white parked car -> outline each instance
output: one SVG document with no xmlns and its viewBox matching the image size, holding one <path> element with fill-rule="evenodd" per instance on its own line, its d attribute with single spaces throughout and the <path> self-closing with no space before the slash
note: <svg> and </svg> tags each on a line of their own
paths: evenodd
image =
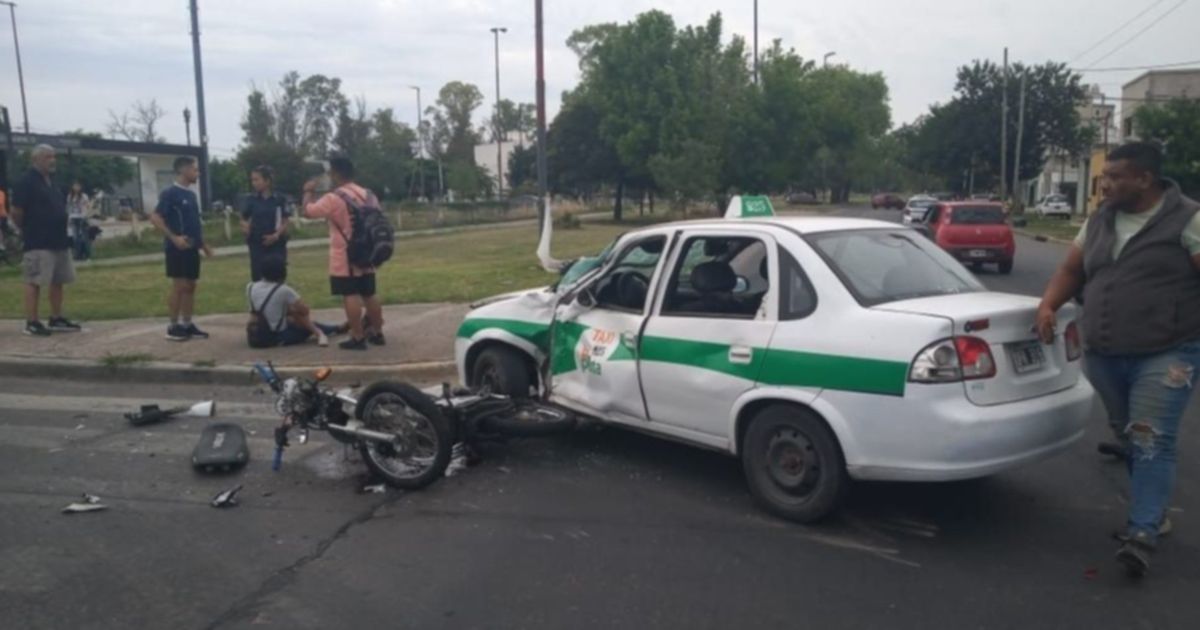
<svg viewBox="0 0 1200 630">
<path fill-rule="evenodd" d="M 1061 332 L 1052 345 L 1043 345 L 1032 332 L 1037 299 L 988 291 L 956 261 L 916 231 L 881 221 L 822 217 L 776 218 L 669 223 L 626 233 L 596 257 L 577 260 L 555 286 L 503 295 L 477 304 L 462 324 L 456 339 L 456 362 L 463 381 L 515 396 L 537 395 L 591 418 L 739 456 L 750 491 L 770 512 L 807 523 L 834 510 L 850 480 L 945 481 L 990 475 L 1058 452 L 1082 437 L 1094 393 L 1080 371 L 1081 348 L 1073 305 L 1060 313 Z"/>
<path fill-rule="evenodd" d="M 1053 216 L 1069 219 L 1072 214 L 1072 208 L 1064 195 L 1046 195 L 1035 207 L 1035 212 L 1043 218 Z"/>
<path fill-rule="evenodd" d="M 938 203 L 938 199 L 934 197 L 926 195 L 916 195 L 909 199 L 903 211 L 903 215 L 902 219 L 904 224 L 923 223 L 930 207 Z"/>
</svg>

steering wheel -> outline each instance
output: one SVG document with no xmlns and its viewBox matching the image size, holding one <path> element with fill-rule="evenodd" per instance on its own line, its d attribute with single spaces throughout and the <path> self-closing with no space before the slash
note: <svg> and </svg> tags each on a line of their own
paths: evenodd
<svg viewBox="0 0 1200 630">
<path fill-rule="evenodd" d="M 630 270 L 618 273 L 613 280 L 617 298 L 621 306 L 629 308 L 640 307 L 644 304 L 649 288 L 649 278 L 637 271 Z"/>
</svg>

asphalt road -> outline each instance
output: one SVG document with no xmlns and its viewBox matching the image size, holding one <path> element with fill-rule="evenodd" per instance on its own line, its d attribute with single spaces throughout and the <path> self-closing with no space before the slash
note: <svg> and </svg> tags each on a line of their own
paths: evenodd
<svg viewBox="0 0 1200 630">
<path fill-rule="evenodd" d="M 3 380 L 0 392 L 0 626 L 16 628 L 741 628 L 808 626 L 822 628 L 1194 628 L 1200 626 L 1200 531 L 1188 517 L 1200 511 L 1200 462 L 1184 455 L 1172 517 L 1178 530 L 1164 545 L 1147 580 L 1131 583 L 1113 563 L 1109 532 L 1123 521 L 1126 496 L 1123 468 L 1094 454 L 1094 443 L 1103 437 L 1101 415 L 1087 439 L 1060 457 L 984 480 L 950 484 L 857 484 L 843 513 L 819 527 L 800 527 L 765 516 L 751 502 L 734 459 L 609 428 L 489 447 L 483 463 L 416 493 L 360 494 L 363 470 L 356 457 L 322 437 L 288 452 L 282 472 L 270 472 L 269 401 L 252 387 L 225 389 Z M 252 431 L 253 463 L 241 474 L 221 479 L 192 473 L 187 459 L 202 421 L 185 419 L 142 429 L 130 428 L 118 413 L 149 399 L 184 401 L 213 397 L 226 405 L 223 415 Z M 983 276 L 990 287 L 1038 293 L 1061 252 L 1051 245 L 1022 240 L 1013 276 Z M 100 495 L 108 511 L 67 516 L 58 511 L 84 491 Z M 206 504 L 219 490 L 244 483 L 242 506 L 220 511 Z M 1184 432 L 1182 453 L 1200 453 L 1200 433 Z"/>
</svg>

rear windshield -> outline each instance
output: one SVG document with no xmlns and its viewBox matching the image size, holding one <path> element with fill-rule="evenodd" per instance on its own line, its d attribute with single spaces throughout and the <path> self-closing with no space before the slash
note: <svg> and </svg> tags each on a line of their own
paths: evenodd
<svg viewBox="0 0 1200 630">
<path fill-rule="evenodd" d="M 810 236 L 809 240 L 860 303 L 869 306 L 907 299 L 940 295 L 985 291 L 984 287 L 954 259 L 925 237 L 914 231 L 882 230 L 859 230 L 824 233 Z"/>
<path fill-rule="evenodd" d="M 914 199 L 909 201 L 909 205 L 912 207 L 923 208 L 928 207 L 938 202 L 933 199 Z"/>
<path fill-rule="evenodd" d="M 987 224 L 1004 224 L 1005 218 L 1002 209 L 994 206 L 981 206 L 977 207 L 967 206 L 960 206 L 953 209 L 951 217 L 951 224 L 958 224 L 980 225 Z"/>
</svg>

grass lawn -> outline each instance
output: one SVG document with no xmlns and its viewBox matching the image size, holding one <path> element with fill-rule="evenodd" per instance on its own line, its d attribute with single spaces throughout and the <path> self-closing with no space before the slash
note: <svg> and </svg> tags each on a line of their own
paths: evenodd
<svg viewBox="0 0 1200 630">
<path fill-rule="evenodd" d="M 1051 217 L 1045 218 L 1038 217 L 1031 214 L 1026 214 L 1027 224 L 1024 228 L 1019 228 L 1031 234 L 1069 240 L 1074 239 L 1080 229 L 1080 225 L 1072 220 Z"/>
<path fill-rule="evenodd" d="M 541 269 L 534 254 L 538 233 L 533 229 L 502 229 L 398 240 L 396 256 L 383 267 L 378 278 L 378 289 L 384 304 L 472 300 L 504 292 L 548 284 L 556 278 Z M 165 298 L 168 284 L 161 261 L 156 263 L 79 270 L 76 283 L 67 288 L 67 315 L 84 320 L 166 316 Z M 247 310 L 244 288 L 249 279 L 247 256 L 232 256 L 208 260 L 204 263 L 197 301 L 198 314 L 241 312 Z M 337 306 L 328 287 L 328 251 L 322 247 L 296 250 L 289 257 L 289 281 L 311 306 L 318 308 Z M 633 226 L 591 222 L 580 229 L 554 231 L 554 255 L 560 259 L 596 253 L 617 236 Z M 0 269 L 0 318 L 21 318 L 21 285 L 18 268 L 4 267 Z"/>
</svg>

